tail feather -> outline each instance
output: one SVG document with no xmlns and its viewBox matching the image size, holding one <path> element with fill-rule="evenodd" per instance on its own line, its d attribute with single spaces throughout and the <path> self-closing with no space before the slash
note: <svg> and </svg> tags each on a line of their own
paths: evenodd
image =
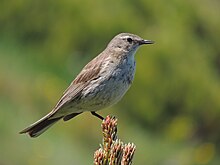
<svg viewBox="0 0 220 165">
<path fill-rule="evenodd" d="M 27 133 L 31 136 L 29 137 L 38 137 L 40 135 L 50 127 L 62 118 L 64 117 L 52 118 L 51 120 L 49 116 L 46 116 L 44 117 L 31 125 L 20 132 L 19 132 L 20 134 Z"/>
</svg>

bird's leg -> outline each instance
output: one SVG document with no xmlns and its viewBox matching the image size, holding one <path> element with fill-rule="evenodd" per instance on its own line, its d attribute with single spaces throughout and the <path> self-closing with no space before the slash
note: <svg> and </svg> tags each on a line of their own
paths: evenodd
<svg viewBox="0 0 220 165">
<path fill-rule="evenodd" d="M 97 117 L 102 120 L 105 118 L 103 117 L 95 112 L 96 111 L 91 111 L 91 114 Z"/>
</svg>

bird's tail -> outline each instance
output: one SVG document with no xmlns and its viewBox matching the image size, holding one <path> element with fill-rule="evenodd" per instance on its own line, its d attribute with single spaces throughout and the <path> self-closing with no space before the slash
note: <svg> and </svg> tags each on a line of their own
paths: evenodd
<svg viewBox="0 0 220 165">
<path fill-rule="evenodd" d="M 19 132 L 20 134 L 27 133 L 31 136 L 29 137 L 38 137 L 40 135 L 50 127 L 62 118 L 64 117 L 53 118 L 49 118 L 51 117 L 51 114 L 49 114 L 47 115 L 31 125 L 20 132 Z"/>
</svg>

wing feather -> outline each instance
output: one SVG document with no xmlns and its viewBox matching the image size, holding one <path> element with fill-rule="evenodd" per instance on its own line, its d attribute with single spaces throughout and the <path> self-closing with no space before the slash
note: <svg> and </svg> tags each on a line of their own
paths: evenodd
<svg viewBox="0 0 220 165">
<path fill-rule="evenodd" d="M 102 54 L 101 54 L 95 58 L 86 65 L 78 75 L 72 82 L 69 87 L 65 90 L 61 98 L 56 105 L 53 111 L 56 112 L 60 109 L 66 106 L 70 102 L 75 101 L 73 100 L 80 96 L 84 88 L 93 80 L 99 77 L 99 75 L 103 62 L 103 58 L 105 58 L 106 57 Z"/>
</svg>

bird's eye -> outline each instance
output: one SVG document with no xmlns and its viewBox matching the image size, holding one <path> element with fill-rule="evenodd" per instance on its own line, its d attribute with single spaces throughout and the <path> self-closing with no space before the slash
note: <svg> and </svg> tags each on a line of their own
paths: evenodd
<svg viewBox="0 0 220 165">
<path fill-rule="evenodd" d="M 127 38 L 127 41 L 131 44 L 133 40 L 131 39 L 133 38 Z"/>
</svg>

